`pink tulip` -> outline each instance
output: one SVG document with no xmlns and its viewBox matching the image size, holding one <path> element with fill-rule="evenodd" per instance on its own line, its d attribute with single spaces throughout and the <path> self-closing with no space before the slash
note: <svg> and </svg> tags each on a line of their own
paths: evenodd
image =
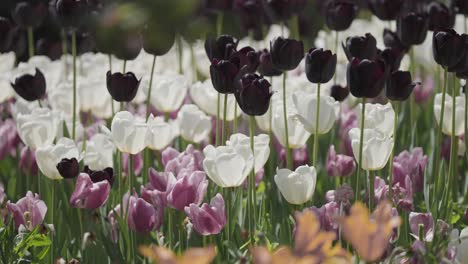
<svg viewBox="0 0 468 264">
<path fill-rule="evenodd" d="M 89 175 L 85 173 L 81 173 L 78 177 L 76 183 L 75 189 L 69 201 L 71 206 L 78 208 L 95 209 L 103 205 L 108 199 L 111 187 L 109 181 L 105 180 L 98 182 L 94 183 L 91 179 Z"/>
<path fill-rule="evenodd" d="M 326 163 L 327 171 L 328 176 L 335 177 L 345 177 L 349 176 L 355 171 L 356 165 L 352 156 L 343 155 L 341 154 L 337 154 L 333 145 L 330 145 Z"/>
<path fill-rule="evenodd" d="M 45 203 L 40 198 L 38 194 L 34 194 L 30 191 L 28 191 L 25 197 L 21 198 L 16 204 L 9 201 L 7 203 L 7 207 L 9 212 L 13 215 L 17 230 L 22 224 L 27 230 L 32 230 L 43 222 L 47 212 L 47 207 Z"/>
<path fill-rule="evenodd" d="M 168 206 L 176 209 L 180 211 L 184 210 L 185 207 L 191 204 L 199 205 L 202 202 L 208 186 L 208 181 L 205 172 L 201 171 L 195 171 L 189 176 L 182 177 L 182 178 L 172 182 L 168 187 L 167 196 L 166 195 Z"/>
<path fill-rule="evenodd" d="M 33 175 L 37 175 L 38 173 L 38 165 L 37 167 L 35 152 L 30 149 L 29 147 L 25 146 L 21 149 L 19 164 L 21 169 L 24 174 Z"/>
<path fill-rule="evenodd" d="M 205 236 L 217 234 L 221 232 L 224 227 L 226 223 L 225 207 L 225 203 L 223 197 L 218 193 L 210 202 L 210 204 L 204 203 L 201 207 L 195 204 L 191 204 L 185 207 L 185 212 L 188 217 L 192 223 L 195 230 L 200 234 Z"/>
</svg>

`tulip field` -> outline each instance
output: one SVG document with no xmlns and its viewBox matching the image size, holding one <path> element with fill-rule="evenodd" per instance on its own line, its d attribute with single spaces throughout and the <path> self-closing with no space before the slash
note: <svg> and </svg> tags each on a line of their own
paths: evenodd
<svg viewBox="0 0 468 264">
<path fill-rule="evenodd" d="M 196 264 L 221 263 L 289 264 L 399 263 L 404 264 L 446 263 L 468 264 L 468 117 L 468 0 L 85 0 L 1 0 L 0 9 L 0 264 L 45 263 L 57 264 L 98 263 L 121 264 L 127 263 Z"/>
</svg>

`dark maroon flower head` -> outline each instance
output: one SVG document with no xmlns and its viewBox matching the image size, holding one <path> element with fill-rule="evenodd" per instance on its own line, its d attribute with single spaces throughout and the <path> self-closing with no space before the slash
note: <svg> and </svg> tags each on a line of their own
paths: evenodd
<svg viewBox="0 0 468 264">
<path fill-rule="evenodd" d="M 328 27 L 329 28 L 336 31 L 343 31 L 349 28 L 356 16 L 358 8 L 355 4 L 349 1 L 345 0 L 331 0 L 326 4 L 325 9 L 325 22 Z"/>
<path fill-rule="evenodd" d="M 86 1 L 80 0 L 57 0 L 55 4 L 55 13 L 57 17 L 61 23 L 63 27 L 75 29 L 82 25 L 85 16 L 87 12 L 87 6 Z"/>
<path fill-rule="evenodd" d="M 236 53 L 232 56 L 237 56 L 240 60 L 240 68 L 244 68 L 245 67 L 244 71 L 247 72 L 255 72 L 257 69 L 259 65 L 259 56 L 256 51 L 252 48 L 247 46 L 241 49 Z"/>
<path fill-rule="evenodd" d="M 42 72 L 36 68 L 36 72 L 34 76 L 30 74 L 26 74 L 16 78 L 15 82 L 11 84 L 16 93 L 24 99 L 28 101 L 34 101 L 40 99 L 45 95 L 46 89 L 46 81 L 44 76 Z"/>
<path fill-rule="evenodd" d="M 204 8 L 220 11 L 226 11 L 232 9 L 233 5 L 233 0 L 205 0 L 204 3 Z"/>
<path fill-rule="evenodd" d="M 160 34 L 155 34 L 155 30 L 151 24 L 146 25 L 142 35 L 143 41 L 143 49 L 148 53 L 155 56 L 161 56 L 167 53 L 171 49 L 174 44 L 175 40 L 175 33 L 169 30 L 166 32 L 157 32 Z"/>
<path fill-rule="evenodd" d="M 271 54 L 270 53 L 267 49 L 264 49 L 258 52 L 259 60 L 259 65 L 257 69 L 257 70 L 261 75 L 266 76 L 278 76 L 282 74 L 282 71 L 275 68 L 272 62 Z"/>
<path fill-rule="evenodd" d="M 348 37 L 345 43 L 342 44 L 345 54 L 350 62 L 353 58 L 357 58 L 361 60 L 366 59 L 371 60 L 376 58 L 377 52 L 377 48 L 376 46 L 377 42 L 371 33 L 366 33 L 365 36 L 360 36 Z"/>
<path fill-rule="evenodd" d="M 452 29 L 442 29 L 433 33 L 432 46 L 433 53 L 434 59 L 437 63 L 443 67 L 453 67 L 457 65 L 462 59 L 465 55 L 466 51 L 464 42 L 466 38 L 461 36 L 456 32 Z"/>
<path fill-rule="evenodd" d="M 383 89 L 385 84 L 386 74 L 385 63 L 381 60 L 367 60 L 369 59 L 359 60 L 358 58 L 354 58 L 348 65 L 347 70 L 347 80 L 348 86 L 352 95 L 358 98 L 374 98 L 378 96 Z"/>
<path fill-rule="evenodd" d="M 68 179 L 76 178 L 79 174 L 80 173 L 79 168 L 79 164 L 76 158 L 72 158 L 70 159 L 64 158 L 56 166 L 58 171 L 63 178 Z"/>
<path fill-rule="evenodd" d="M 235 92 L 236 84 L 236 80 L 238 79 L 238 75 L 240 70 L 240 57 L 235 56 L 228 60 L 220 60 L 214 59 L 214 60 L 210 67 L 210 74 L 212 83 L 214 87 L 219 93 L 226 94 L 231 94 Z"/>
<path fill-rule="evenodd" d="M 143 40 L 141 35 L 137 32 L 124 31 L 118 38 L 118 43 L 113 43 L 113 53 L 118 59 L 123 60 L 133 60 L 137 58 L 140 53 L 143 46 Z"/>
<path fill-rule="evenodd" d="M 238 42 L 239 41 L 228 35 L 222 35 L 215 39 L 208 37 L 204 43 L 206 53 L 210 61 L 213 62 L 214 59 L 221 60 L 227 60 L 235 53 L 237 49 Z"/>
<path fill-rule="evenodd" d="M 2 17 L 0 17 L 0 52 L 5 52 L 9 51 L 10 48 L 13 40 L 14 26 L 9 19 Z"/>
<path fill-rule="evenodd" d="M 113 173 L 113 168 L 111 168 L 109 167 L 102 170 L 97 170 L 95 171 L 91 170 L 88 166 L 85 166 L 83 171 L 89 175 L 91 180 L 95 183 L 100 182 L 106 180 L 112 185 L 113 185 L 115 179 Z"/>
<path fill-rule="evenodd" d="M 456 72 L 458 76 L 463 76 L 463 73 L 467 73 L 468 71 L 468 36 L 467 34 L 463 34 L 459 37 L 462 39 L 463 45 L 462 43 L 463 47 L 464 48 L 456 50 L 458 51 L 458 55 L 461 56 L 461 57 L 458 63 L 453 66 L 448 67 L 448 71 L 451 72 Z M 465 77 L 461 79 L 468 79 Z M 461 77 L 457 77 L 460 78 L 462 78 Z"/>
<path fill-rule="evenodd" d="M 387 48 L 382 51 L 379 50 L 378 55 L 379 58 L 385 62 L 388 73 L 391 73 L 398 70 L 400 66 L 402 60 L 405 54 L 403 51 L 395 48 Z"/>
<path fill-rule="evenodd" d="M 35 28 L 39 27 L 47 14 L 47 6 L 44 2 L 38 1 L 23 1 L 18 3 L 17 3 L 11 14 L 13 19 L 17 25 L 23 29 L 30 27 Z"/>
<path fill-rule="evenodd" d="M 386 87 L 386 95 L 390 100 L 395 101 L 405 101 L 411 94 L 414 88 L 418 84 L 412 82 L 411 73 L 407 71 L 394 71 L 388 79 Z"/>
<path fill-rule="evenodd" d="M 305 69 L 306 75 L 309 81 L 313 83 L 326 83 L 331 80 L 335 73 L 337 62 L 337 56 L 329 50 L 311 48 L 305 57 Z"/>
<path fill-rule="evenodd" d="M 257 29 L 261 27 L 263 23 L 265 15 L 265 9 L 264 5 L 263 0 L 235 0 L 233 5 L 234 9 L 239 16 L 243 27 L 247 30 Z"/>
<path fill-rule="evenodd" d="M 385 47 L 395 49 L 400 50 L 406 53 L 409 49 L 409 46 L 406 45 L 402 43 L 396 32 L 394 32 L 386 28 L 383 33 L 383 39 Z"/>
<path fill-rule="evenodd" d="M 330 90 L 330 96 L 334 98 L 337 101 L 341 102 L 345 100 L 348 96 L 350 92 L 348 87 L 344 86 L 343 88 L 341 85 L 333 85 Z"/>
<path fill-rule="evenodd" d="M 128 72 L 124 74 L 118 72 L 112 74 L 109 70 L 107 73 L 107 88 L 112 97 L 115 101 L 122 102 L 128 102 L 132 101 L 135 97 L 139 87 L 140 82 L 132 72 Z"/>
<path fill-rule="evenodd" d="M 395 20 L 399 14 L 403 6 L 404 0 L 368 0 L 368 7 L 371 12 L 380 19 L 386 21 L 391 20 Z"/>
<path fill-rule="evenodd" d="M 272 11 L 274 16 L 277 20 L 285 21 L 291 18 L 292 15 L 298 14 L 302 12 L 306 6 L 307 2 L 307 0 L 269 0 L 268 2 L 267 0 L 268 6 Z"/>
<path fill-rule="evenodd" d="M 454 5 L 455 9 L 457 13 L 461 14 L 468 15 L 468 1 L 466 0 L 455 0 L 452 2 Z"/>
<path fill-rule="evenodd" d="M 272 95 L 271 89 L 271 84 L 266 80 L 260 76 L 254 73 L 249 73 L 240 78 L 240 85 L 236 91 L 235 96 L 238 104 L 242 111 L 249 115 L 254 116 L 260 116 L 265 114 L 268 110 L 270 104 L 270 100 Z"/>
<path fill-rule="evenodd" d="M 302 41 L 291 39 L 286 39 L 281 37 L 277 37 L 270 42 L 270 50 L 272 58 L 273 65 L 278 69 L 283 71 L 287 71 L 294 70 L 300 63 L 304 56 L 304 46 Z"/>
<path fill-rule="evenodd" d="M 37 41 L 36 46 L 36 54 L 39 55 L 43 55 L 48 57 L 52 60 L 57 60 L 61 58 L 63 51 L 63 45 L 62 41 L 58 40 L 54 40 L 47 38 L 42 38 Z"/>
<path fill-rule="evenodd" d="M 433 1 L 427 5 L 427 12 L 429 16 L 429 30 L 433 31 L 442 28 L 453 28 L 455 23 L 455 13 L 453 9 L 448 7 L 443 3 L 438 1 Z"/>
<path fill-rule="evenodd" d="M 417 14 L 419 13 L 412 13 L 412 12 L 400 17 L 397 21 L 397 34 L 403 44 L 408 46 L 413 45 L 418 45 L 423 43 L 426 38 L 429 27 L 429 20 L 427 14 L 423 13 Z"/>
</svg>

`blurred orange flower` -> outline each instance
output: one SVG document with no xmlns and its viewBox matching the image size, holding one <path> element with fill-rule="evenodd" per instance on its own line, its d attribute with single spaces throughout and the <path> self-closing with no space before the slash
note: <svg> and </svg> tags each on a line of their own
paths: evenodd
<svg viewBox="0 0 468 264">
<path fill-rule="evenodd" d="M 139 249 L 140 254 L 146 258 L 150 259 L 156 263 L 161 264 L 207 264 L 211 263 L 214 259 L 216 255 L 215 248 L 211 246 L 204 248 L 191 248 L 185 251 L 182 256 L 177 256 L 170 250 L 164 247 L 152 245 L 150 246 L 140 246 Z"/>
</svg>

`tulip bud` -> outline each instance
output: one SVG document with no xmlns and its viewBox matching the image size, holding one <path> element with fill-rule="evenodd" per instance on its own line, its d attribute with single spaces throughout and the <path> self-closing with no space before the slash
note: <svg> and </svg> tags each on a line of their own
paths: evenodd
<svg viewBox="0 0 468 264">
<path fill-rule="evenodd" d="M 273 64 L 277 69 L 285 71 L 289 71 L 295 69 L 300 63 L 304 56 L 304 46 L 302 41 L 291 39 L 287 39 L 280 37 L 278 37 L 270 42 L 270 50 Z"/>
<path fill-rule="evenodd" d="M 272 59 L 270 52 L 266 49 L 262 49 L 264 50 L 259 51 L 259 61 L 260 63 L 257 70 L 261 75 L 266 76 L 278 76 L 282 74 L 281 70 L 275 68 L 273 64 Z"/>
<path fill-rule="evenodd" d="M 464 43 L 468 38 L 460 35 L 452 29 L 445 29 L 438 31 L 434 31 L 433 35 L 432 44 L 433 44 L 432 48 L 434 59 L 437 63 L 443 67 L 454 67 L 465 57 L 466 51 Z"/>
<path fill-rule="evenodd" d="M 405 101 L 411 94 L 416 84 L 412 82 L 411 73 L 406 71 L 397 71 L 392 73 L 390 77 L 386 86 L 386 95 L 390 100 L 395 101 Z"/>
<path fill-rule="evenodd" d="M 47 7 L 45 3 L 40 1 L 30 1 L 28 2 L 24 1 L 16 4 L 15 8 L 12 12 L 12 17 L 17 25 L 24 29 L 30 27 L 36 28 L 40 26 L 47 14 Z"/>
<path fill-rule="evenodd" d="M 327 171 L 328 176 L 333 177 L 345 177 L 350 176 L 354 172 L 356 165 L 354 161 L 354 158 L 346 155 L 337 154 L 333 145 L 331 145 L 329 149 L 326 163 Z"/>
<path fill-rule="evenodd" d="M 203 171 L 196 171 L 189 175 L 185 176 L 175 181 L 172 181 L 167 190 L 167 202 L 169 206 L 178 210 L 182 211 L 187 206 L 191 204 L 199 205 L 202 202 L 208 186 L 208 182 Z"/>
<path fill-rule="evenodd" d="M 165 32 L 156 31 L 151 24 L 147 24 L 144 31 L 142 35 L 143 39 L 143 49 L 148 53 L 155 56 L 161 56 L 169 52 L 174 44 L 175 40 L 175 33 L 171 31 Z M 157 32 L 157 34 L 154 33 Z"/>
<path fill-rule="evenodd" d="M 455 23 L 455 15 L 453 10 L 442 3 L 437 1 L 433 1 L 426 6 L 429 17 L 429 30 L 435 31 L 441 28 L 453 28 Z"/>
<path fill-rule="evenodd" d="M 371 12 L 380 19 L 386 21 L 391 20 L 395 20 L 399 13 L 400 13 L 401 9 L 403 6 L 404 0 L 369 0 L 368 2 L 368 6 Z"/>
<path fill-rule="evenodd" d="M 394 49 L 406 52 L 409 50 L 409 47 L 403 44 L 400 39 L 397 33 L 392 31 L 388 29 L 384 29 L 383 35 L 383 39 L 385 47 Z"/>
<path fill-rule="evenodd" d="M 401 50 L 393 48 L 386 48 L 385 50 L 381 51 L 379 49 L 378 57 L 385 62 L 386 68 L 388 73 L 390 73 L 396 71 L 400 68 L 401 62 L 405 54 L 405 52 Z"/>
<path fill-rule="evenodd" d="M 366 59 L 372 60 L 376 58 L 377 52 L 377 48 L 376 46 L 377 42 L 371 33 L 366 33 L 365 36 L 360 36 L 348 37 L 345 43 L 342 44 L 345 54 L 350 62 L 353 58 L 357 58 L 361 60 Z"/>
<path fill-rule="evenodd" d="M 128 212 L 127 222 L 131 230 L 143 233 L 149 232 L 160 227 L 163 221 L 163 209 L 164 209 L 161 205 L 155 206 L 141 198 L 135 195 L 129 196 L 127 193 L 124 197 L 124 211 Z"/>
<path fill-rule="evenodd" d="M 337 56 L 329 50 L 317 49 L 313 48 L 306 54 L 305 61 L 305 69 L 308 80 L 313 83 L 320 83 L 324 84 L 331 80 L 335 73 L 337 61 Z"/>
<path fill-rule="evenodd" d="M 300 205 L 306 202 L 311 198 L 314 193 L 315 189 L 317 175 L 314 167 L 300 166 L 294 172 L 288 169 L 282 169 L 278 170 L 274 178 L 276 184 L 281 193 L 288 203 Z"/>
<path fill-rule="evenodd" d="M 457 12 L 461 14 L 468 15 L 468 2 L 465 0 L 455 0 L 451 3 L 453 3 Z"/>
<path fill-rule="evenodd" d="M 374 98 L 378 96 L 382 90 L 384 86 L 385 82 L 385 65 L 383 61 L 379 60 L 369 60 L 365 59 L 361 61 L 357 58 L 355 58 L 348 64 L 347 73 L 347 81 L 352 95 L 359 98 L 365 97 L 366 98 Z"/>
<path fill-rule="evenodd" d="M 180 127 L 180 135 L 186 140 L 190 142 L 199 143 L 204 140 L 208 137 L 211 130 L 211 118 L 201 111 L 196 105 L 190 104 L 184 104 L 178 112 L 177 121 Z"/>
<path fill-rule="evenodd" d="M 212 64 L 210 67 L 210 74 L 213 86 L 219 93 L 226 94 L 234 93 L 235 91 L 236 82 L 235 81 L 238 75 L 240 68 L 240 59 L 237 57 L 230 58 L 232 59 L 219 61 L 216 59 L 214 59 Z"/>
<path fill-rule="evenodd" d="M 213 62 L 216 58 L 218 61 L 223 60 L 228 60 L 236 51 L 238 43 L 239 41 L 228 35 L 222 35 L 215 39 L 208 37 L 204 43 L 206 53 L 210 61 Z"/>
<path fill-rule="evenodd" d="M 325 8 L 325 21 L 327 26 L 331 29 L 337 31 L 343 31 L 349 28 L 352 22 L 355 19 L 358 7 L 356 5 L 348 1 L 344 0 L 333 0 L 329 1 Z"/>
<path fill-rule="evenodd" d="M 64 158 L 57 165 L 57 169 L 61 176 L 66 179 L 76 178 L 79 174 L 79 164 L 76 158 L 70 158 L 72 159 Z"/>
<path fill-rule="evenodd" d="M 97 171 L 92 170 L 87 166 L 85 166 L 84 169 L 84 173 L 88 174 L 89 175 L 92 182 L 96 183 L 107 180 L 111 185 L 112 186 L 114 182 L 114 180 L 113 169 L 109 167 L 102 170 L 95 170 Z"/>
<path fill-rule="evenodd" d="M 257 68 L 259 65 L 259 57 L 255 50 L 248 46 L 243 48 L 233 55 L 239 57 L 240 61 L 240 68 L 243 69 L 243 72 L 255 72 Z"/>
<path fill-rule="evenodd" d="M 334 98 L 336 101 L 341 102 L 345 100 L 348 97 L 349 93 L 349 88 L 346 86 L 343 87 L 339 85 L 333 85 L 330 90 L 330 96 Z"/>
<path fill-rule="evenodd" d="M 86 14 L 86 1 L 80 0 L 58 0 L 55 4 L 55 11 L 57 16 L 61 23 L 63 27 L 69 28 L 76 29 L 82 24 L 84 15 Z"/>
<path fill-rule="evenodd" d="M 379 170 L 385 167 L 386 163 L 387 163 L 394 144 L 393 137 L 390 137 L 375 129 L 369 129 L 365 128 L 364 131 L 364 135 L 362 144 L 363 148 L 362 157 L 362 164 L 358 164 L 362 169 L 367 170 Z M 361 128 L 352 128 L 349 132 L 353 153 L 356 160 L 360 159 L 359 158 L 360 152 L 360 138 Z"/>
<path fill-rule="evenodd" d="M 129 102 L 133 100 L 136 96 L 141 79 L 139 81 L 136 77 L 132 72 L 128 72 L 124 74 L 118 72 L 113 74 L 109 70 L 107 73 L 107 88 L 112 97 L 115 101 L 122 102 Z"/>
<path fill-rule="evenodd" d="M 36 68 L 36 72 L 34 76 L 30 74 L 26 74 L 15 79 L 15 83 L 11 83 L 11 85 L 18 95 L 20 95 L 24 99 L 28 101 L 32 101 L 41 99 L 45 95 L 46 89 L 46 81 L 44 76 L 41 71 Z"/>
<path fill-rule="evenodd" d="M 397 20 L 397 33 L 403 44 L 410 46 L 411 45 L 418 45 L 423 43 L 426 38 L 427 33 L 429 26 L 429 20 L 427 15 L 425 14 L 408 13 Z"/>
<path fill-rule="evenodd" d="M 122 111 L 115 114 L 111 124 L 111 135 L 115 145 L 121 152 L 135 155 L 136 154 L 143 150 L 146 146 L 147 125 L 144 121 L 144 119 L 134 116 L 130 112 Z"/>
<path fill-rule="evenodd" d="M 15 31 L 13 23 L 9 22 L 11 21 L 6 18 L 2 17 L 0 17 L 0 52 L 4 53 L 5 52 L 9 51 L 10 48 L 12 44 Z"/>
<path fill-rule="evenodd" d="M 205 203 L 201 206 L 197 206 L 196 204 L 190 204 L 190 206 L 185 207 L 185 212 L 188 217 L 192 223 L 195 230 L 200 234 L 205 236 L 219 234 L 226 224 L 225 203 L 223 198 L 219 192 L 216 196 L 211 199 L 210 204 Z"/>
<path fill-rule="evenodd" d="M 249 115 L 254 116 L 260 116 L 264 114 L 268 111 L 270 103 L 270 99 L 272 95 L 271 89 L 271 84 L 266 80 L 254 73 L 244 75 L 239 82 L 241 83 L 240 87 L 236 90 L 235 94 L 237 102 L 242 111 Z"/>
<path fill-rule="evenodd" d="M 274 14 L 275 18 L 282 21 L 287 21 L 292 15 L 297 14 L 303 11 L 306 6 L 307 2 L 306 0 L 269 0 L 268 2 L 267 0 L 268 6 L 269 7 L 270 7 Z"/>
<path fill-rule="evenodd" d="M 69 201 L 71 206 L 77 208 L 96 209 L 103 205 L 108 199 L 111 187 L 109 181 L 102 181 L 95 183 L 92 181 L 89 175 L 85 173 L 81 173 L 78 177 L 76 183 L 75 189 L 71 196 Z"/>
<path fill-rule="evenodd" d="M 262 0 L 234 0 L 233 7 L 234 5 L 234 10 L 238 13 L 241 19 L 240 19 L 245 30 L 249 30 L 256 29 L 262 25 L 265 16 L 264 3 Z"/>
</svg>

